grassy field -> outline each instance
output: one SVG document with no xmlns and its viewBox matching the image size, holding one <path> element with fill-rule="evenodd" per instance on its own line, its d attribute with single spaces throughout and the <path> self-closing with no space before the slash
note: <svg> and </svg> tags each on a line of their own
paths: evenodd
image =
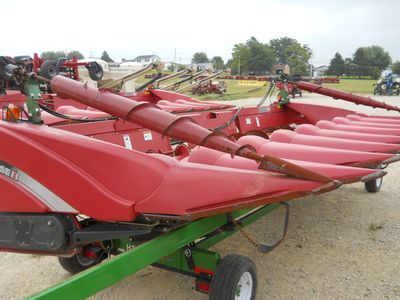
<svg viewBox="0 0 400 300">
<path fill-rule="evenodd" d="M 270 83 L 266 83 L 261 86 L 257 85 L 241 86 L 239 80 L 225 80 L 227 87 L 227 91 L 224 95 L 211 94 L 200 96 L 195 97 L 201 99 L 208 99 L 227 100 L 246 99 L 244 98 L 262 97 L 265 93 Z"/>
<path fill-rule="evenodd" d="M 239 81 L 235 80 L 226 80 L 227 84 L 227 93 L 221 96 L 219 95 L 204 95 L 196 98 L 207 100 L 217 99 L 220 100 L 228 100 L 243 99 L 257 97 L 262 97 L 266 91 L 266 89 L 269 87 L 266 85 L 257 89 L 257 87 L 247 87 L 239 86 Z M 339 84 L 324 84 L 324 86 L 331 88 L 358 94 L 373 94 L 373 88 L 372 84 L 376 82 L 375 80 L 361 79 L 342 79 Z"/>
<path fill-rule="evenodd" d="M 222 95 L 213 94 L 209 94 L 201 96 L 193 96 L 196 98 L 203 100 L 232 100 L 241 99 L 262 97 L 265 93 L 269 86 L 269 82 L 262 86 L 242 86 L 239 80 L 224 80 L 227 85 L 227 92 Z M 354 93 L 361 94 L 373 94 L 373 85 L 371 85 L 377 81 L 369 79 L 341 79 L 340 84 L 324 84 L 324 86 L 331 88 Z M 149 80 L 142 76 L 136 80 L 136 84 L 140 85 Z M 173 79 L 164 83 L 161 85 L 166 85 L 170 83 L 175 81 L 177 79 Z M 186 94 L 193 97 L 191 93 Z M 186 84 L 182 85 L 185 86 Z"/>
<path fill-rule="evenodd" d="M 368 79 L 341 79 L 340 83 L 338 84 L 324 84 L 326 87 L 354 93 L 365 94 L 372 94 L 373 92 L 373 84 L 376 83 L 376 80 Z"/>
</svg>

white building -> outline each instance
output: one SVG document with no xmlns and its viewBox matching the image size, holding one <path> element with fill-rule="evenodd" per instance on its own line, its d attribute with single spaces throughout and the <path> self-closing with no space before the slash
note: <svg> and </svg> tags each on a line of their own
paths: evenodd
<svg viewBox="0 0 400 300">
<path fill-rule="evenodd" d="M 196 64 L 191 64 L 191 65 L 193 69 L 198 71 L 212 69 L 212 63 L 198 63 Z"/>
<path fill-rule="evenodd" d="M 324 65 L 321 66 L 313 68 L 313 77 L 320 77 L 324 76 L 327 70 L 328 70 L 328 66 Z"/>
<path fill-rule="evenodd" d="M 160 56 L 159 58 L 158 56 L 153 54 L 154 55 L 144 55 L 138 56 L 133 60 L 136 62 L 143 64 L 147 64 L 157 62 L 155 61 L 160 60 Z"/>
</svg>

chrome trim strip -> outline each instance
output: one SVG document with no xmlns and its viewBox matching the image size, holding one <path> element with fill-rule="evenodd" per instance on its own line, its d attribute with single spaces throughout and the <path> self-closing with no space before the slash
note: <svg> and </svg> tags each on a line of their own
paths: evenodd
<svg viewBox="0 0 400 300">
<path fill-rule="evenodd" d="M 18 170 L 19 176 L 16 182 L 23 187 L 28 190 L 38 198 L 42 202 L 47 206 L 51 208 L 52 210 L 60 212 L 73 213 L 77 213 L 77 210 L 71 206 L 66 202 L 33 178 L 27 174 L 20 170 Z"/>
</svg>

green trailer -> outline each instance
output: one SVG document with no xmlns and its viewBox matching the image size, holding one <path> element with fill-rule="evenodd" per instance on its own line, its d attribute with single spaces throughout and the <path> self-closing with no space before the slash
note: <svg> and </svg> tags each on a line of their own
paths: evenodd
<svg viewBox="0 0 400 300">
<path fill-rule="evenodd" d="M 216 252 L 208 249 L 239 231 L 249 240 L 249 244 L 255 245 L 263 253 L 269 252 L 282 242 L 287 230 L 289 214 L 289 207 L 286 202 L 270 204 L 253 209 L 248 209 L 221 214 L 201 219 L 190 223 L 180 228 L 145 241 L 137 241 L 125 238 L 112 241 L 111 246 L 114 254 L 116 250 L 122 253 L 104 261 L 73 276 L 67 280 L 30 297 L 30 299 L 84 299 L 110 286 L 144 268 L 151 265 L 175 272 L 195 277 L 195 290 L 209 294 L 210 299 L 255 299 L 257 284 L 257 276 L 255 264 L 249 258 L 235 254 L 230 254 L 223 258 Z M 272 245 L 262 243 L 256 244 L 242 229 L 249 225 L 281 206 L 285 207 L 285 216 L 283 234 L 281 239 Z M 81 268 L 86 268 L 82 263 Z"/>
</svg>

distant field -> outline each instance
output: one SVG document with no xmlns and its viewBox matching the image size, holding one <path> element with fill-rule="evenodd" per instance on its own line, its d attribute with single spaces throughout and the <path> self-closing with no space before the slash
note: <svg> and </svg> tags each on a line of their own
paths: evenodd
<svg viewBox="0 0 400 300">
<path fill-rule="evenodd" d="M 265 93 L 269 85 L 269 82 L 262 86 L 241 86 L 239 80 L 224 80 L 227 84 L 227 92 L 223 95 L 211 94 L 200 96 L 194 96 L 190 93 L 187 93 L 187 95 L 197 98 L 201 100 L 231 100 L 251 98 L 258 97 L 262 97 Z M 373 94 L 373 84 L 377 81 L 369 79 L 341 79 L 340 84 L 324 84 L 324 86 L 331 88 L 354 93 L 365 94 Z M 142 76 L 136 80 L 136 84 L 141 84 L 149 80 Z M 175 79 L 171 80 L 162 84 L 162 85 L 166 85 L 170 83 L 175 81 Z M 275 91 L 276 94 L 276 88 Z"/>
<path fill-rule="evenodd" d="M 338 84 L 324 84 L 324 86 L 345 91 L 354 93 L 367 94 L 373 94 L 373 84 L 376 83 L 376 80 L 366 79 L 341 79 L 340 83 Z"/>
<path fill-rule="evenodd" d="M 239 80 L 224 80 L 227 85 L 227 92 L 223 95 L 215 95 L 217 94 L 210 95 L 206 95 L 195 97 L 201 99 L 208 99 L 229 100 L 244 99 L 246 98 L 261 97 L 265 94 L 266 90 L 269 85 L 269 82 L 261 86 L 241 86 Z"/>
<path fill-rule="evenodd" d="M 230 100 L 250 98 L 257 97 L 262 97 L 266 91 L 267 87 L 268 86 L 264 86 L 255 91 L 249 91 L 257 88 L 255 87 L 242 87 L 238 85 L 240 81 L 234 80 L 226 80 L 228 84 L 228 88 L 226 94 L 222 96 L 216 95 L 205 95 L 197 98 L 205 100 L 217 99 L 222 100 Z M 372 84 L 376 82 L 375 80 L 363 79 L 342 79 L 339 84 L 324 84 L 324 86 L 331 88 L 349 92 L 353 93 L 364 94 L 373 94 L 373 88 Z"/>
</svg>

